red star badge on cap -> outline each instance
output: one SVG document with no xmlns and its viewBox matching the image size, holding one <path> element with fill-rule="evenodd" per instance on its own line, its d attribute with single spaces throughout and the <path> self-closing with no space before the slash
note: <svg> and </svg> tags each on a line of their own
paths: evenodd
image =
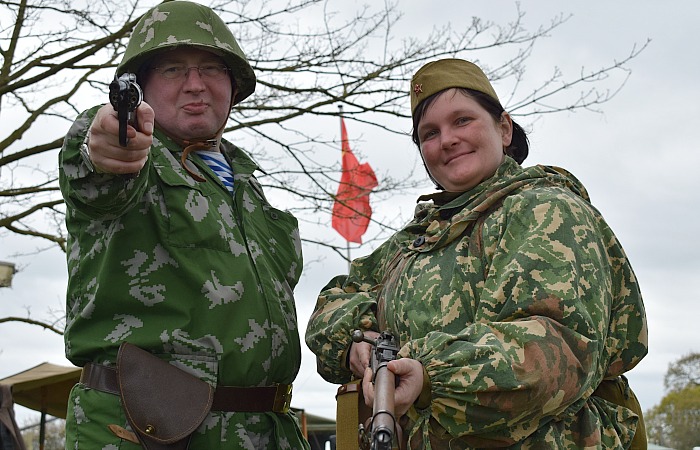
<svg viewBox="0 0 700 450">
<path fill-rule="evenodd" d="M 414 93 L 417 95 L 423 92 L 422 85 L 423 84 L 415 84 L 414 89 Z"/>
</svg>

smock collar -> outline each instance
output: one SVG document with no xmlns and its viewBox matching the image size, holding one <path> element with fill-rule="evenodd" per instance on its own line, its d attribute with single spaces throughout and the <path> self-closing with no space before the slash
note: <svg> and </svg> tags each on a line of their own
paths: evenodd
<svg viewBox="0 0 700 450">
<path fill-rule="evenodd" d="M 510 195 L 523 189 L 536 185 L 558 185 L 566 188 L 587 201 L 589 197 L 584 187 L 570 172 L 557 167 L 540 165 L 524 168 L 511 158 L 507 156 L 492 176 L 470 190 L 462 193 L 442 192 L 419 196 L 414 219 L 405 230 L 409 233 L 412 242 L 408 246 L 409 250 L 424 252 L 445 246 L 462 235 L 475 224 L 478 218 L 496 208 Z"/>
</svg>

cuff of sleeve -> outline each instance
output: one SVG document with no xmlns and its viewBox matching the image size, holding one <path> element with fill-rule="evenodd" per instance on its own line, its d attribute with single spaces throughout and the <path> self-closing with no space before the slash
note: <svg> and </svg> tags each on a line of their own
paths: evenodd
<svg viewBox="0 0 700 450">
<path fill-rule="evenodd" d="M 94 165 L 90 156 L 89 146 L 90 134 L 89 128 L 79 149 L 81 158 L 83 162 L 89 173 L 94 173 L 103 174 L 107 173 Z"/>
<path fill-rule="evenodd" d="M 427 369 L 423 366 L 423 386 L 420 394 L 414 403 L 415 409 L 425 409 L 429 407 L 432 400 L 432 396 L 430 378 L 428 374 Z"/>
</svg>

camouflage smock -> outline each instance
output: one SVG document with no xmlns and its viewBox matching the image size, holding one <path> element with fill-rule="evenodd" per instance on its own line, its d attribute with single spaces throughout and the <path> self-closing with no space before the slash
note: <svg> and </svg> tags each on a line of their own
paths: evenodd
<svg viewBox="0 0 700 450">
<path fill-rule="evenodd" d="M 296 218 L 269 205 L 252 173 L 258 167 L 239 149 L 227 142 L 221 144 L 235 174 L 233 196 L 203 161 L 193 153 L 190 157 L 207 182 L 196 182 L 179 164 L 180 148 L 157 130 L 146 166 L 134 177 L 89 172 L 78 152 L 96 108 L 80 115 L 67 135 L 60 156 L 60 185 L 67 205 L 68 261 L 67 323 L 65 333 L 66 358 L 80 367 L 87 362 L 114 365 L 119 344 L 124 340 L 150 351 L 213 385 L 260 386 L 281 383 L 291 384 L 299 371 L 301 354 L 293 291 L 302 271 L 302 258 Z M 295 414 L 211 412 L 194 434 L 190 449 L 307 449 Z M 128 426 L 117 396 L 86 388 L 78 383 L 70 395 L 67 428 L 79 426 L 68 449 L 136 449 L 140 446 L 116 439 L 105 427 L 111 423 Z"/>
<path fill-rule="evenodd" d="M 410 448 L 455 449 L 485 447 L 581 449 L 626 449 L 635 430 L 637 416 L 628 410 L 591 395 L 602 379 L 615 377 L 633 368 L 648 351 L 645 312 L 635 276 L 617 239 L 596 209 L 590 204 L 583 186 L 565 170 L 539 166 L 523 169 L 509 157 L 492 177 L 462 195 L 444 193 L 422 198 L 434 200 L 418 204 L 414 220 L 370 255 L 353 261 L 349 275 L 336 277 L 322 290 L 306 332 L 306 343 L 317 356 L 320 376 L 332 383 L 345 383 L 352 377 L 344 362 L 353 329 L 379 330 L 381 324 L 398 335 L 401 345 L 400 356 L 420 360 L 429 376 L 432 399 L 427 409 L 411 408 L 405 433 L 409 435 Z"/>
</svg>

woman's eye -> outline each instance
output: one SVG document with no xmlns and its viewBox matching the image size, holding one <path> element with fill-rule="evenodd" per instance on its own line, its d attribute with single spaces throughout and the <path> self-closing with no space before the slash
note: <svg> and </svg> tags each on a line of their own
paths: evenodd
<svg viewBox="0 0 700 450">
<path fill-rule="evenodd" d="M 430 130 L 423 133 L 421 140 L 422 141 L 428 140 L 429 139 L 437 135 L 437 131 L 435 130 Z"/>
</svg>

